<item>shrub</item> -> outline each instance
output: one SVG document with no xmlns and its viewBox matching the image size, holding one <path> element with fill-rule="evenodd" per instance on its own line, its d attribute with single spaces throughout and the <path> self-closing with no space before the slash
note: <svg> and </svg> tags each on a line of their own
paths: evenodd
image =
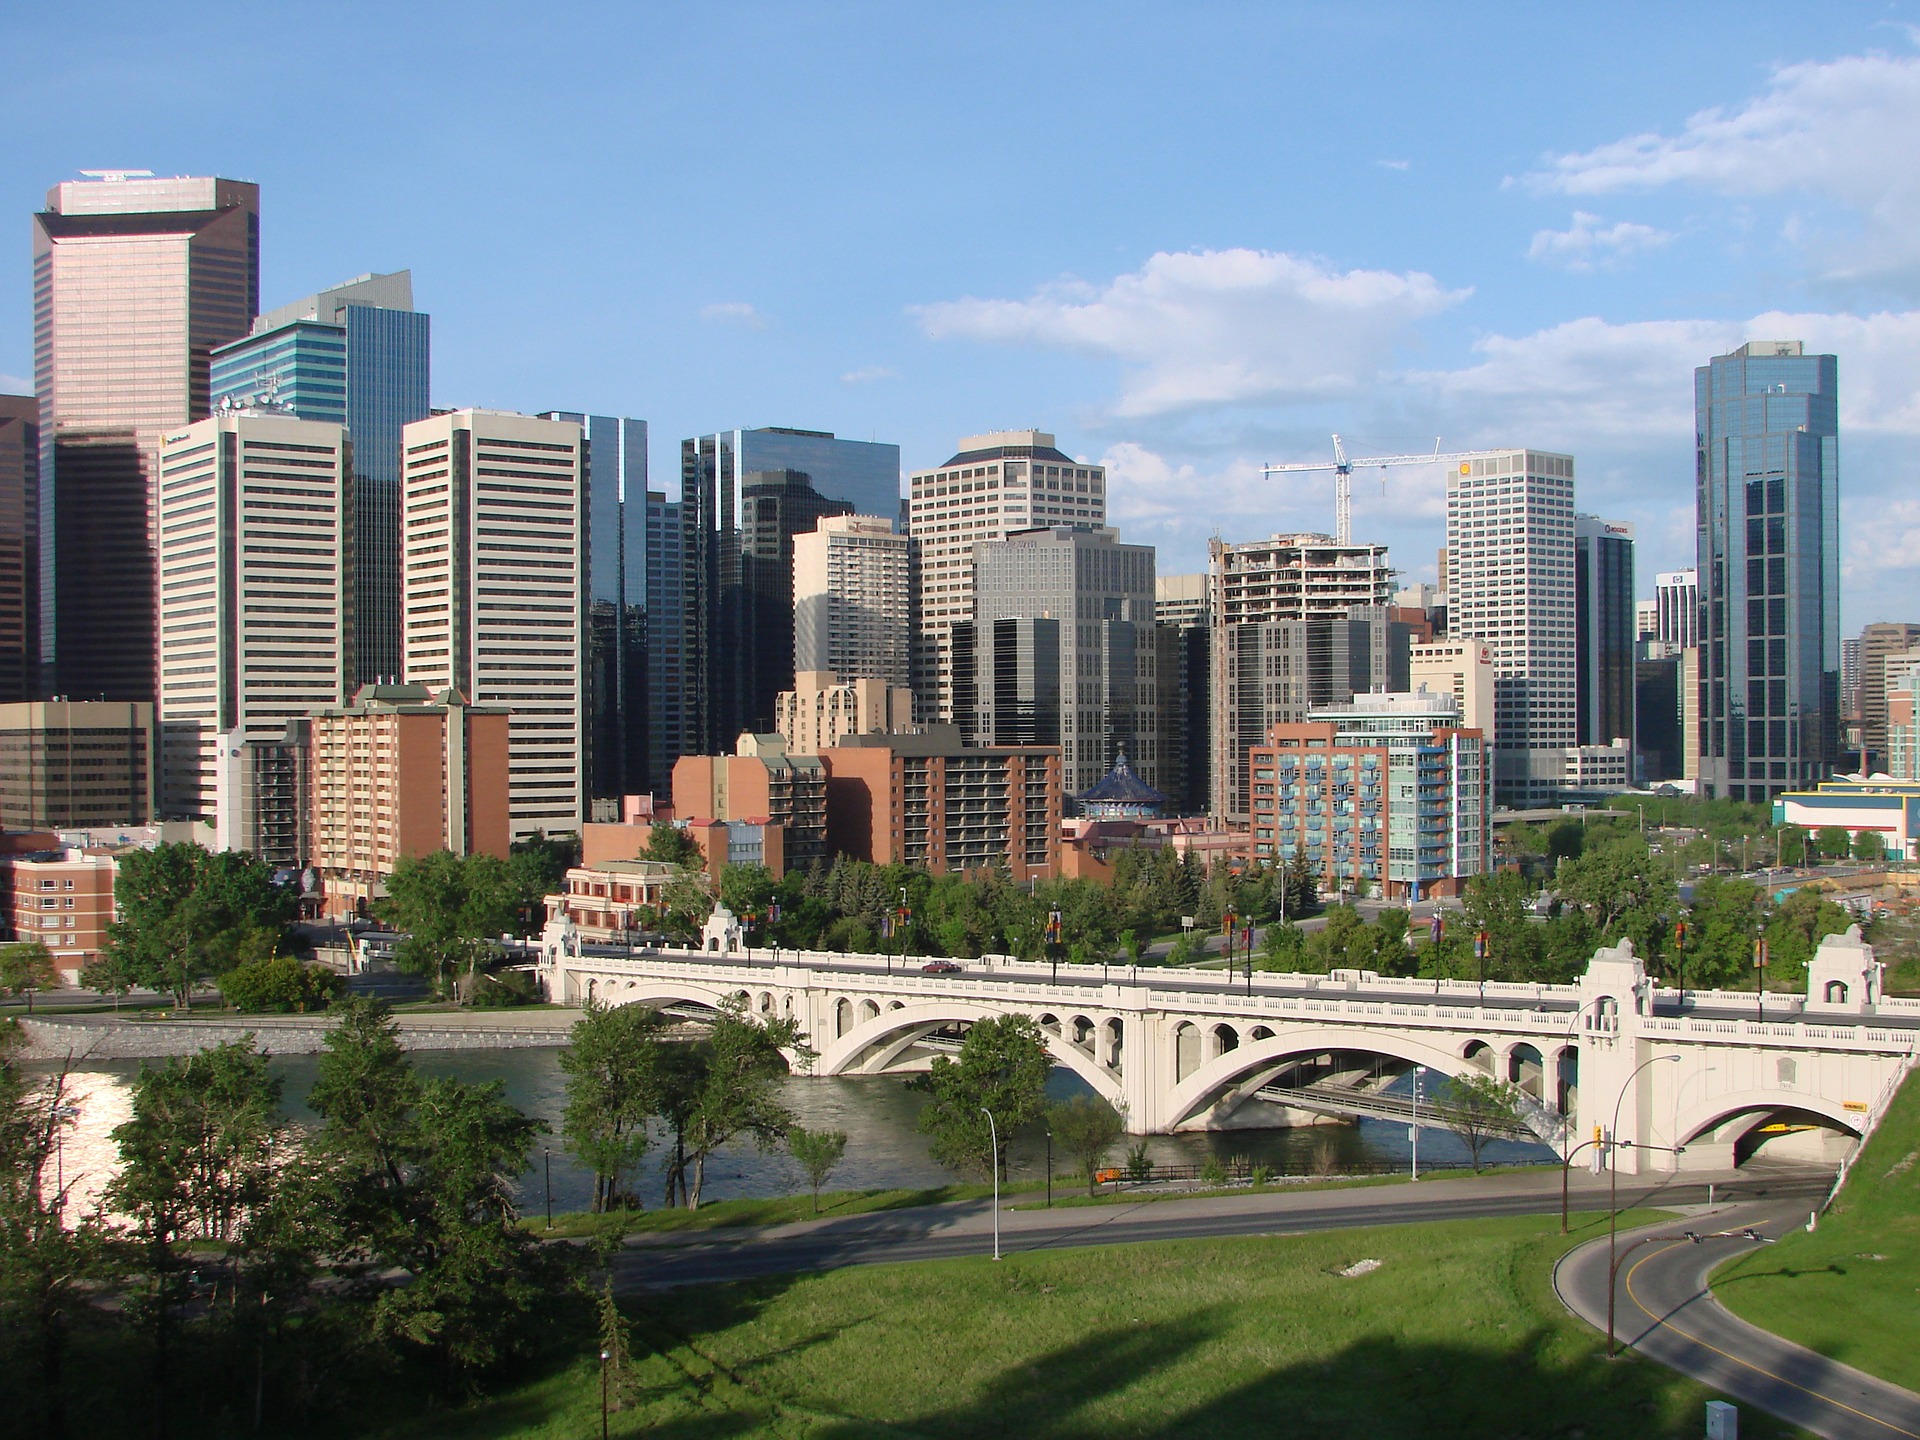
<svg viewBox="0 0 1920 1440">
<path fill-rule="evenodd" d="M 1227 1179 L 1227 1172 L 1217 1157 L 1209 1155 L 1200 1168 L 1199 1179 L 1208 1186 L 1218 1186 L 1224 1184 Z"/>
<path fill-rule="evenodd" d="M 227 1004 L 248 1013 L 284 1013 L 322 1010 L 346 989 L 344 978 L 322 966 L 305 964 L 296 958 L 278 955 L 238 965 L 219 978 L 218 985 Z"/>
<path fill-rule="evenodd" d="M 530 972 L 513 970 L 482 972 L 475 977 L 468 1003 L 475 1008 L 500 1008 L 540 1003 L 541 998 L 536 981 Z"/>
</svg>

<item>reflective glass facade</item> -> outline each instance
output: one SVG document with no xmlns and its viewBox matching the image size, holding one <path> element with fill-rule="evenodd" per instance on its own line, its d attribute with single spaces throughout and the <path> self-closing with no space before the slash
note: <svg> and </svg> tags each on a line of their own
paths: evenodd
<svg viewBox="0 0 1920 1440">
<path fill-rule="evenodd" d="M 1699 713 L 1702 793 L 1742 801 L 1760 801 L 1823 779 L 1838 756 L 1839 663 L 1837 361 L 1833 355 L 1805 355 L 1799 341 L 1751 343 L 1696 370 L 1698 571 L 1704 624 Z"/>
<path fill-rule="evenodd" d="M 0 704 L 31 700 L 38 694 L 40 661 L 40 564 L 38 403 L 30 396 L 0 395 Z"/>
<path fill-rule="evenodd" d="M 1634 536 L 1632 526 L 1579 513 L 1575 517 L 1576 654 L 1577 668 L 1577 744 L 1605 746 L 1617 738 L 1634 739 L 1636 723 L 1635 698 Z"/>
<path fill-rule="evenodd" d="M 646 726 L 647 554 L 647 424 L 643 420 L 550 411 L 542 417 L 579 424 L 586 438 L 586 520 L 584 589 L 586 604 L 585 690 L 586 791 L 589 801 L 645 792 L 650 788 L 649 743 Z"/>
<path fill-rule="evenodd" d="M 42 593 L 53 595 L 52 617 L 42 614 L 42 657 L 55 660 L 54 688 L 74 699 L 153 700 L 155 680 L 153 492 L 160 435 L 208 415 L 211 350 L 246 333 L 258 306 L 259 187 L 222 178 L 98 179 L 57 184 L 34 221 L 35 383 L 40 412 L 41 556 Z"/>
<path fill-rule="evenodd" d="M 690 738 L 704 753 L 730 752 L 739 733 L 772 729 L 777 695 L 793 686 L 792 535 L 812 530 L 825 515 L 897 515 L 900 505 L 900 456 L 896 445 L 842 440 L 823 432 L 769 428 L 723 432 L 682 442 L 681 500 L 686 578 L 684 620 Z"/>
<path fill-rule="evenodd" d="M 306 419 L 347 425 L 352 442 L 356 483 L 355 576 L 356 684 L 396 679 L 400 672 L 400 453 L 402 429 L 430 412 L 431 318 L 411 309 L 410 274 L 405 271 L 359 279 L 261 316 L 254 333 L 215 352 L 212 359 L 211 396 L 216 407 L 266 406 Z"/>
</svg>

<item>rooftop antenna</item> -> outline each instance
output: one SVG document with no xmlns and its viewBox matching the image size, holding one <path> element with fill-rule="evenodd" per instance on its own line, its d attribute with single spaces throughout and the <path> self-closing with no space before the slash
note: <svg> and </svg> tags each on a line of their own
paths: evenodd
<svg viewBox="0 0 1920 1440">
<path fill-rule="evenodd" d="M 145 169 L 119 169 L 115 170 L 83 170 L 79 172 L 83 177 L 110 182 L 118 182 L 133 178 L 154 178 L 155 172 Z"/>
</svg>

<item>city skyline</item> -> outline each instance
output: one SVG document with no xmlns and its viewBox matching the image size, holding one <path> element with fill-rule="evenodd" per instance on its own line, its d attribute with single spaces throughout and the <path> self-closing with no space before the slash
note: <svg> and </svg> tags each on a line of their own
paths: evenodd
<svg viewBox="0 0 1920 1440">
<path fill-rule="evenodd" d="M 1604 29 L 1564 16 L 1482 27 L 1413 14 L 1190 17 L 1171 34 L 1132 15 L 1095 34 L 1077 11 L 1017 19 L 1012 40 L 991 26 L 923 16 L 877 40 L 854 8 L 820 19 L 741 9 L 618 26 L 580 71 L 557 118 L 512 135 L 524 112 L 483 113 L 446 83 L 396 83 L 410 35 L 438 27 L 433 8 L 401 16 L 359 83 L 368 102 L 319 135 L 254 139 L 226 120 L 318 23 L 274 15 L 224 29 L 248 64 L 199 100 L 189 50 L 184 29 L 111 5 L 123 23 L 86 29 L 48 13 L 0 22 L 35 71 L 140 77 L 59 126 L 13 102 L 19 140 L 0 164 L 11 201 L 32 209 L 50 185 L 103 162 L 245 177 L 262 185 L 262 305 L 274 307 L 360 272 L 410 268 L 436 327 L 436 404 L 646 416 L 669 491 L 674 439 L 743 423 L 797 426 L 900 444 L 905 470 L 939 464 L 953 434 L 1041 423 L 1112 477 L 1111 521 L 1129 542 L 1158 545 L 1166 574 L 1202 569 L 1206 539 L 1332 527 L 1330 483 L 1257 479 L 1260 461 L 1319 458 L 1336 428 L 1367 452 L 1530 445 L 1580 457 L 1580 506 L 1636 525 L 1642 577 L 1690 565 L 1688 373 L 1705 357 L 1775 333 L 1840 356 L 1848 448 L 1842 519 L 1843 632 L 1920 609 L 1920 575 L 1901 540 L 1920 526 L 1920 504 L 1901 493 L 1920 346 L 1899 177 L 1866 179 L 1873 158 L 1818 168 L 1804 158 L 1851 135 L 1912 133 L 1919 61 L 1880 8 L 1763 15 L 1740 33 L 1698 15 L 1633 18 Z M 1356 533 L 1388 543 L 1409 580 L 1429 579 L 1444 476 L 1412 468 L 1356 485 Z M 668 227 L 656 223 L 680 178 L 744 164 L 792 224 Z M 1046 204 L 1048 225 L 915 241 L 950 204 L 1024 193 Z M 683 102 L 701 65 L 655 62 L 723 49 L 764 82 L 725 120 Z M 1017 100 L 961 127 L 934 116 L 987 44 Z M 1580 71 L 1518 65 L 1469 112 L 1440 102 L 1462 72 L 1578 47 Z M 30 297 L 20 285 L 0 299 L 0 375 L 30 378 Z M 570 211 L 562 264 L 542 265 L 527 227 L 549 190 L 595 197 Z M 1091 105 L 1041 76 L 1067 48 L 1137 100 Z M 556 151 L 559 122 L 633 142 L 642 159 L 623 169 Z M 810 63 L 867 77 L 802 116 L 785 103 Z M 427 158 L 463 145 L 501 156 L 500 186 L 476 187 Z M 582 60 L 561 27 L 517 47 L 531 71 Z M 1360 74 L 1315 75 L 1312 56 L 1347 42 L 1367 48 Z M 462 41 L 476 65 L 506 62 L 492 40 Z M 941 50 L 956 57 L 950 73 L 907 62 Z M 788 144 L 812 159 L 766 173 Z M 1232 104 L 1187 105 L 1200 83 Z M 770 106 L 793 138 L 764 138 Z"/>
</svg>

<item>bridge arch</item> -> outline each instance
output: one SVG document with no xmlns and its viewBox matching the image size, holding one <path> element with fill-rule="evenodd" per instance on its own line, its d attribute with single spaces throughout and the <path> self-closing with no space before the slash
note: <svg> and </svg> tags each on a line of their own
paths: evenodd
<svg viewBox="0 0 1920 1440">
<path fill-rule="evenodd" d="M 886 1011 L 840 1035 L 823 1049 L 813 1073 L 830 1077 L 851 1071 L 863 1051 L 906 1029 L 930 1030 L 947 1024 L 972 1023 L 995 1018 L 1009 1012 L 959 1000 L 934 1000 Z M 1104 1098 L 1117 1105 L 1123 1100 L 1119 1079 L 1055 1030 L 1042 1028 L 1041 1034 L 1051 1059 L 1076 1073 Z"/>
<path fill-rule="evenodd" d="M 1735 1135 L 1726 1138 L 1736 1144 L 1760 1125 L 1785 1112 L 1796 1112 L 1823 1120 L 1833 1128 L 1858 1138 L 1865 1117 L 1846 1110 L 1842 1104 L 1802 1091 L 1747 1089 L 1701 1101 L 1685 1113 L 1675 1127 L 1675 1144 L 1684 1146 L 1695 1143 L 1704 1135 L 1740 1119 L 1750 1121 Z"/>
<path fill-rule="evenodd" d="M 1376 1054 L 1441 1073 L 1449 1078 L 1484 1073 L 1483 1066 L 1453 1050 L 1429 1044 L 1412 1033 L 1382 1031 L 1371 1027 L 1315 1025 L 1283 1028 L 1269 1039 L 1244 1041 L 1239 1047 L 1205 1061 L 1175 1086 L 1163 1112 L 1168 1129 L 1177 1127 L 1225 1097 L 1251 1077 L 1278 1069 L 1290 1059 L 1332 1052 L 1360 1052 Z"/>
<path fill-rule="evenodd" d="M 602 1004 L 620 1006 L 637 1004 L 659 1009 L 678 1004 L 693 1004 L 718 1011 L 733 997 L 724 990 L 676 980 L 636 979 L 591 974 L 572 977 L 579 988 L 579 998 L 583 999 L 590 995 Z"/>
</svg>

